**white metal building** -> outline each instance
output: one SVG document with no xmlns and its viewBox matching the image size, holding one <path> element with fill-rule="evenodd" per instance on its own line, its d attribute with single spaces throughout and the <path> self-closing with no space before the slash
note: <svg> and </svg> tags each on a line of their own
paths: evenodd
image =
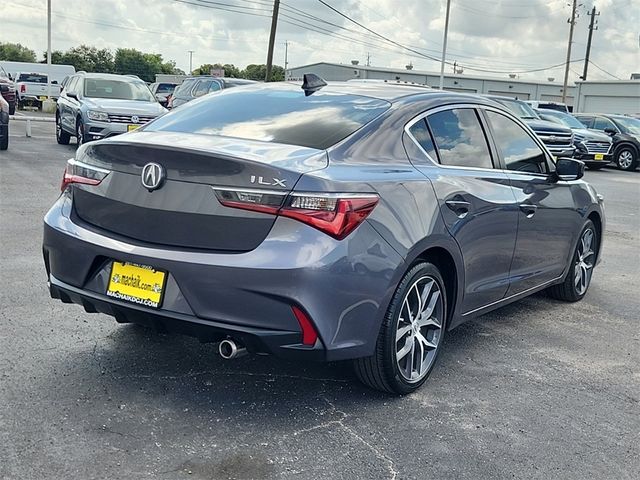
<svg viewBox="0 0 640 480">
<path fill-rule="evenodd" d="M 445 73 L 444 80 L 444 90 L 472 93 L 492 94 L 512 97 L 524 100 L 537 100 L 561 102 L 563 85 L 557 82 L 538 82 L 513 78 L 485 77 L 462 74 Z M 321 62 L 288 69 L 286 79 L 291 80 L 301 80 L 304 73 L 313 73 L 328 81 L 344 81 L 352 79 L 373 79 L 396 80 L 425 84 L 437 88 L 439 84 L 439 73 L 412 70 Z M 568 87 L 566 103 L 573 106 L 575 86 Z"/>
<path fill-rule="evenodd" d="M 576 112 L 610 113 L 629 114 L 640 114 L 640 79 L 637 80 L 590 81 L 580 81 L 576 82 L 576 94 L 577 98 L 575 108 Z"/>
</svg>

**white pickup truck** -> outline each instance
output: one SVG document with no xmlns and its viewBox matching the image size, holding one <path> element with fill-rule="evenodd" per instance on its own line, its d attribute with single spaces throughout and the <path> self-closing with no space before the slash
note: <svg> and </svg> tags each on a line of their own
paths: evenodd
<svg viewBox="0 0 640 480">
<path fill-rule="evenodd" d="M 48 77 L 46 74 L 34 73 L 17 73 L 15 79 L 15 86 L 18 99 L 18 104 L 20 108 L 27 104 L 35 105 L 39 107 L 42 101 L 46 100 L 48 93 Z M 53 99 L 57 99 L 60 95 L 61 89 L 60 85 L 54 80 L 51 84 L 51 92 L 50 94 Z"/>
</svg>

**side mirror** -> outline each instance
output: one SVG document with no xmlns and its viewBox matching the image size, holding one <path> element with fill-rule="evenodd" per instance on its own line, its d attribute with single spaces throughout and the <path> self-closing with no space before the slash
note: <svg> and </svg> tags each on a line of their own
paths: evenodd
<svg viewBox="0 0 640 480">
<path fill-rule="evenodd" d="M 616 129 L 615 129 L 611 127 L 608 127 L 604 129 L 604 132 L 610 135 L 615 135 L 617 133 Z"/>
<path fill-rule="evenodd" d="M 0 92 L 8 92 L 9 90 L 9 86 L 5 84 L 0 84 Z"/>
<path fill-rule="evenodd" d="M 578 180 L 584 176 L 585 166 L 584 162 L 571 158 L 559 158 L 556 163 L 556 171 L 555 173 L 558 180 L 569 181 Z"/>
<path fill-rule="evenodd" d="M 77 100 L 78 100 L 78 97 L 76 93 L 72 92 L 68 92 L 66 93 L 67 97 L 73 98 Z"/>
</svg>

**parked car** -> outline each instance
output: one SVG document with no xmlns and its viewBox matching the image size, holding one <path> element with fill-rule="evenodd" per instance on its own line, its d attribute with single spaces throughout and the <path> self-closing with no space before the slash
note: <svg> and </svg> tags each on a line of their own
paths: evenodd
<svg viewBox="0 0 640 480">
<path fill-rule="evenodd" d="M 9 112 L 10 116 L 15 114 L 17 99 L 16 94 L 15 85 L 9 74 L 0 66 L 0 85 L 5 85 L 8 87 L 2 89 L 2 96 L 8 104 Z"/>
<path fill-rule="evenodd" d="M 542 120 L 531 107 L 523 101 L 508 97 L 488 95 L 486 96 L 503 105 L 527 124 L 544 143 L 551 153 L 557 157 L 572 157 L 575 151 L 573 134 L 571 129 L 556 123 Z"/>
<path fill-rule="evenodd" d="M 536 109 L 550 110 L 559 111 L 565 113 L 570 113 L 570 109 L 565 103 L 549 101 L 524 101 L 533 108 Z"/>
<path fill-rule="evenodd" d="M 105 138 L 134 130 L 166 112 L 149 89 L 145 82 L 135 76 L 91 73 L 80 72 L 69 78 L 57 103 L 55 119 L 56 123 L 56 139 L 59 144 L 68 144 L 72 136 L 76 137 L 78 145 L 90 141 Z"/>
<path fill-rule="evenodd" d="M 4 95 L 0 95 L 0 150 L 7 150 L 9 141 L 9 108 L 10 110 L 9 103 L 5 100 Z M 8 90 L 8 86 L 4 83 L 0 83 L 0 92 L 3 94 Z"/>
<path fill-rule="evenodd" d="M 163 82 L 155 82 L 157 83 L 152 83 L 149 87 L 151 91 L 155 96 L 158 101 L 162 106 L 166 108 L 168 103 L 168 97 L 172 95 L 174 91 L 178 84 L 173 83 Z"/>
<path fill-rule="evenodd" d="M 194 99 L 215 91 L 220 91 L 229 88 L 257 83 L 255 81 L 235 78 L 224 78 L 209 76 L 199 76 L 185 79 L 182 84 L 177 87 L 172 96 L 168 108 L 174 108 L 184 104 Z"/>
<path fill-rule="evenodd" d="M 51 98 L 56 99 L 60 96 L 60 86 L 56 81 L 52 81 L 50 88 L 47 75 L 40 73 L 17 73 L 15 85 L 17 95 L 18 107 L 22 108 L 28 104 L 36 106 L 40 108 L 43 101 L 47 99 L 50 93 Z"/>
<path fill-rule="evenodd" d="M 569 128 L 573 131 L 574 137 L 574 144 L 576 149 L 573 157 L 583 161 L 590 169 L 598 169 L 602 168 L 611 162 L 613 158 L 612 145 L 612 138 L 606 134 L 587 129 L 581 122 L 571 115 L 560 111 L 550 110 L 536 110 L 536 113 L 544 120 L 556 122 Z"/>
<path fill-rule="evenodd" d="M 104 312 L 122 322 L 137 322 L 215 342 L 223 358 L 233 358 L 247 351 L 303 360 L 352 360 L 358 377 L 368 386 L 397 394 L 410 393 L 425 382 L 443 345 L 446 332 L 464 321 L 544 289 L 563 301 L 578 301 L 585 295 L 598 260 L 605 220 L 601 197 L 583 180 L 584 164 L 576 159 L 555 159 L 525 124 L 494 101 L 477 96 L 401 85 L 331 84 L 309 75 L 302 86 L 281 82 L 231 89 L 178 108 L 128 136 L 83 145 L 67 164 L 60 197 L 45 216 L 43 250 L 51 297 L 82 305 L 87 312 Z"/>
<path fill-rule="evenodd" d="M 622 170 L 636 170 L 640 161 L 640 120 L 621 115 L 603 114 L 585 114 L 581 113 L 575 115 L 577 119 L 587 127 L 587 128 L 607 133 L 612 137 L 613 143 L 613 159 L 615 164 Z"/>
</svg>

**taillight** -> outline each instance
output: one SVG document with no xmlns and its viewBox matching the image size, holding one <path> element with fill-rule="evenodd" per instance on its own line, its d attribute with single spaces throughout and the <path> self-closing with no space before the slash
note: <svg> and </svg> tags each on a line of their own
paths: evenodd
<svg viewBox="0 0 640 480">
<path fill-rule="evenodd" d="M 218 188 L 214 188 L 217 196 L 222 205 L 229 207 L 283 216 L 295 219 L 311 226 L 339 240 L 344 239 L 370 214 L 378 203 L 379 197 L 375 194 L 333 193 L 328 194 L 318 193 L 293 193 L 289 195 L 279 191 L 253 190 L 242 190 Z"/>
<path fill-rule="evenodd" d="M 26 91 L 26 85 L 22 84 L 20 86 L 20 91 L 21 93 L 25 93 Z"/>
<path fill-rule="evenodd" d="M 80 162 L 74 159 L 67 160 L 67 165 L 63 175 L 61 186 L 61 191 L 64 191 L 70 184 L 81 184 L 94 186 L 100 184 L 110 172 L 107 170 Z"/>
</svg>

